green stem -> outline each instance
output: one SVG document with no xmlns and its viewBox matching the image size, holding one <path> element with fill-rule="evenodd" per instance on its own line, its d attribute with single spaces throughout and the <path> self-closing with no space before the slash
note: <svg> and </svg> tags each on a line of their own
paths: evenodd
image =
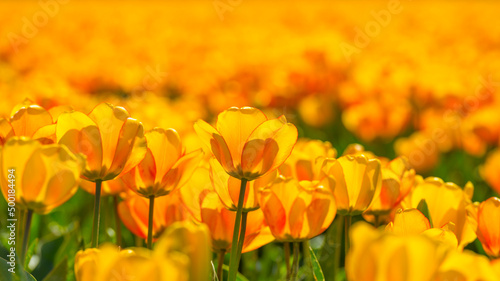
<svg viewBox="0 0 500 281">
<path fill-rule="evenodd" d="M 149 198 L 150 202 L 149 207 L 149 213 L 148 228 L 147 247 L 148 249 L 152 249 L 153 231 L 153 226 L 154 208 L 154 201 L 155 197 L 154 196 L 150 196 Z"/>
<path fill-rule="evenodd" d="M 284 246 L 285 262 L 287 271 L 286 276 L 286 280 L 290 280 L 291 271 L 290 264 L 290 251 L 289 242 L 284 242 Z"/>
<path fill-rule="evenodd" d="M 118 195 L 115 195 L 113 198 L 114 210 L 115 215 L 116 231 L 116 242 L 118 247 L 121 247 L 122 242 L 121 225 L 119 216 L 118 211 Z"/>
<path fill-rule="evenodd" d="M 299 242 L 294 242 L 293 245 L 293 252 L 294 260 L 293 258 L 292 276 L 292 280 L 297 280 L 299 267 L 299 255 L 300 249 Z"/>
<path fill-rule="evenodd" d="M 101 188 L 102 180 L 96 180 L 95 184 L 96 184 L 95 196 L 94 209 L 93 221 L 92 236 L 92 242 L 91 246 L 92 248 L 96 248 L 98 246 L 99 234 L 100 208 L 101 190 Z"/>
<path fill-rule="evenodd" d="M 223 266 L 225 254 L 226 253 L 225 250 L 221 250 L 220 252 L 219 250 L 218 257 L 217 274 L 219 281 L 223 281 Z"/>
<path fill-rule="evenodd" d="M 29 242 L 29 237 L 31 226 L 32 219 L 33 215 L 33 210 L 29 209 L 28 208 L 27 214 L 24 231 L 22 248 L 20 257 L 22 262 L 25 263 L 25 258 L 27 253 Z"/>
<path fill-rule="evenodd" d="M 246 231 L 247 218 L 248 214 L 249 213 L 245 212 L 242 213 L 241 228 L 238 241 L 238 264 L 241 258 L 242 249 L 244 244 L 244 240 Z"/>
<path fill-rule="evenodd" d="M 344 226 L 345 234 L 345 256 L 347 256 L 350 246 L 349 230 L 351 223 L 351 219 L 353 218 L 349 215 L 347 215 L 343 218 L 345 218 L 345 228 Z"/>
<path fill-rule="evenodd" d="M 239 256 L 238 249 L 240 226 L 243 206 L 245 193 L 246 189 L 247 181 L 246 179 L 241 179 L 241 184 L 238 202 L 237 211 L 236 215 L 232 241 L 230 260 L 228 281 L 235 281 L 237 275 L 239 264 Z"/>
</svg>

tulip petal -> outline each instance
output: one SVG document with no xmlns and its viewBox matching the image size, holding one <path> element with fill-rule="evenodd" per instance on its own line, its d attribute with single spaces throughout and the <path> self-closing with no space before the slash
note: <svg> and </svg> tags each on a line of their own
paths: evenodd
<svg viewBox="0 0 500 281">
<path fill-rule="evenodd" d="M 32 137 L 35 132 L 40 128 L 44 126 L 49 125 L 53 123 L 51 115 L 43 108 L 39 106 L 35 105 L 30 105 L 30 106 L 22 108 L 13 115 L 10 122 L 17 136 L 23 136 Z"/>
<path fill-rule="evenodd" d="M 297 140 L 298 134 L 296 127 L 293 124 L 287 123 L 283 115 L 281 118 L 269 120 L 258 126 L 251 134 L 246 142 L 241 155 L 241 161 L 242 169 L 248 179 L 254 179 L 275 169 L 282 164 L 290 155 Z"/>
<path fill-rule="evenodd" d="M 104 176 L 111 166 L 117 150 L 117 145 L 122 132 L 122 128 L 129 115 L 127 111 L 121 107 L 115 107 L 110 104 L 105 103 L 101 103 L 94 108 L 89 114 L 89 118 L 93 120 L 99 129 L 102 145 L 102 172 L 101 176 Z M 119 151 L 117 152 L 121 153 L 123 152 Z"/>
<path fill-rule="evenodd" d="M 204 145 L 216 158 L 225 170 L 231 175 L 237 177 L 237 172 L 233 164 L 231 153 L 226 142 L 219 132 L 213 127 L 204 121 L 203 120 L 199 120 L 195 123 L 194 128 Z"/>
<path fill-rule="evenodd" d="M 0 118 L 0 146 L 3 146 L 7 140 L 15 135 L 14 131 L 11 125 L 6 119 L 2 118 Z"/>
<path fill-rule="evenodd" d="M 59 118 L 56 128 L 56 138 L 58 143 L 65 145 L 75 154 L 81 153 L 86 156 L 87 164 L 86 170 L 83 174 L 84 178 L 93 181 L 100 178 L 102 158 L 102 150 L 101 135 L 97 126 L 88 116 L 80 112 L 74 111 L 73 112 L 63 113 Z"/>
<path fill-rule="evenodd" d="M 147 149 L 146 138 L 144 137 L 143 124 L 134 119 L 127 118 L 121 129 L 112 164 L 104 178 L 107 179 L 112 179 L 120 176 L 126 173 L 139 164 L 144 159 Z"/>
<path fill-rule="evenodd" d="M 429 229 L 430 229 L 430 225 L 429 221 L 419 210 L 415 209 L 411 209 L 403 210 L 401 209 L 396 213 L 393 225 L 391 231 L 397 234 L 409 235 L 414 234 L 419 234 Z"/>
<path fill-rule="evenodd" d="M 56 124 L 52 124 L 40 128 L 33 134 L 32 138 L 39 141 L 43 144 L 52 144 L 57 142 L 56 135 Z"/>
<path fill-rule="evenodd" d="M 161 184 L 170 192 L 179 188 L 186 184 L 196 169 L 199 163 L 203 156 L 203 152 L 200 150 L 196 150 L 192 152 L 185 155 L 176 162 L 176 163 L 162 179 Z"/>
<path fill-rule="evenodd" d="M 156 181 L 160 182 L 162 177 L 169 172 L 169 171 L 175 164 L 181 156 L 183 152 L 183 149 L 180 138 L 178 134 L 175 130 L 171 129 L 165 130 L 160 128 L 156 128 L 146 133 L 147 145 L 150 150 L 155 158 L 156 168 Z"/>
</svg>

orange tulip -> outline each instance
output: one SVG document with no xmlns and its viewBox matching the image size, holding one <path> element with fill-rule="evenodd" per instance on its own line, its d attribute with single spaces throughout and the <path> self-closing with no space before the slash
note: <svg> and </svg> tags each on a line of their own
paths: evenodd
<svg viewBox="0 0 500 281">
<path fill-rule="evenodd" d="M 490 257 L 495 258 L 500 257 L 500 199 L 496 197 L 492 197 L 481 203 L 478 210 L 477 215 L 477 236 L 482 244 L 485 251 Z"/>
<path fill-rule="evenodd" d="M 293 178 L 278 177 L 271 185 L 266 187 L 261 190 L 260 204 L 267 223 L 270 227 L 275 238 L 280 241 L 293 242 L 308 240 L 320 234 L 327 229 L 335 217 L 336 211 L 335 200 L 331 189 L 322 185 L 321 182 L 307 181 L 299 181 Z"/>
<path fill-rule="evenodd" d="M 181 203 L 178 192 L 174 192 L 168 196 L 164 196 L 156 199 L 155 202 L 153 226 L 153 239 L 156 240 L 163 232 L 170 225 L 177 221 L 189 220 L 190 215 Z M 142 238 L 146 239 L 148 235 L 148 218 L 149 201 L 141 196 L 135 195 L 129 195 L 125 200 L 119 203 L 118 208 L 118 213 L 125 226 L 134 234 Z"/>
<path fill-rule="evenodd" d="M 365 216 L 376 215 L 374 216 L 386 215 L 390 213 L 408 194 L 413 188 L 415 184 L 415 170 L 411 169 L 406 158 L 402 157 L 398 157 L 384 165 L 381 170 L 382 176 L 382 183 L 380 193 L 379 195 L 374 197 L 372 202 L 367 210 L 362 214 Z"/>
<path fill-rule="evenodd" d="M 239 108 L 233 107 L 219 114 L 215 128 L 204 121 L 200 120 L 195 123 L 195 129 L 205 146 L 215 157 L 229 175 L 238 179 L 253 180 L 279 167 L 286 159 L 290 154 L 297 139 L 297 129 L 293 124 L 287 123 L 285 116 L 275 119 L 269 120 L 260 110 L 249 107 L 245 107 Z"/>
<path fill-rule="evenodd" d="M 498 168 L 500 164 L 500 149 L 496 149 L 488 155 L 486 160 L 484 164 L 480 169 L 481 175 L 484 179 L 496 192 L 500 194 L 500 173 L 498 173 Z"/>
<path fill-rule="evenodd" d="M 329 167 L 329 173 L 335 180 L 335 185 L 334 192 L 336 200 L 338 213 L 344 215 L 353 215 L 360 214 L 367 209 L 373 198 L 380 189 L 382 176 L 381 173 L 381 165 L 379 160 L 375 159 L 368 159 L 363 155 L 347 155 L 339 158 Z"/>
<path fill-rule="evenodd" d="M 66 145 L 73 153 L 83 153 L 87 158 L 87 164 L 82 176 L 84 179 L 95 182 L 99 180 L 104 181 L 113 179 L 122 175 L 130 170 L 142 161 L 146 153 L 146 140 L 143 133 L 143 127 L 141 123 L 134 119 L 130 118 L 128 113 L 123 107 L 116 107 L 110 104 L 102 103 L 97 106 L 90 112 L 88 116 L 80 112 L 74 111 L 60 114 L 56 127 L 56 138 L 58 143 Z"/>
<path fill-rule="evenodd" d="M 73 154 L 64 146 L 55 144 L 51 145 L 42 145 L 38 142 L 24 137 L 13 137 L 2 147 L 0 147 L 0 180 L 2 193 L 7 201 L 9 197 L 9 184 L 15 186 L 15 203 L 23 209 L 28 209 L 44 215 L 68 200 L 77 192 L 80 175 L 84 161 Z M 13 169 L 13 174 L 8 171 Z M 8 176 L 12 174 L 15 176 Z"/>
<path fill-rule="evenodd" d="M 210 173 L 208 168 L 204 167 L 198 167 L 194 174 L 185 187 L 179 190 L 181 197 L 183 203 L 196 221 L 206 224 L 210 231 L 212 239 L 212 247 L 215 252 L 226 252 L 231 248 L 232 240 L 232 233 L 235 223 L 235 212 L 229 211 L 220 200 L 210 180 Z M 273 241 L 274 238 L 265 222 L 262 211 L 258 209 L 248 213 L 247 225 L 248 225 L 244 241 L 243 252 L 249 252 Z"/>
<path fill-rule="evenodd" d="M 156 128 L 146 133 L 147 145 L 147 153 L 143 160 L 134 168 L 122 177 L 127 186 L 142 196 L 146 198 L 163 196 L 168 194 L 184 185 L 191 176 L 202 156 L 201 149 L 190 153 L 186 153 L 179 136 L 175 130 L 171 129 L 167 130 Z"/>
<path fill-rule="evenodd" d="M 428 206 L 431 219 L 435 228 L 440 228 L 452 222 L 455 226 L 453 231 L 455 234 L 459 244 L 459 248 L 462 249 L 469 243 L 475 240 L 476 236 L 475 231 L 475 218 L 468 212 L 472 204 L 471 200 L 473 193 L 473 187 L 471 183 L 467 183 L 464 190 L 453 183 L 444 183 L 440 178 L 428 178 L 418 183 L 418 184 L 405 200 L 405 204 L 409 204 L 409 208 L 416 208 L 421 200 L 425 200 Z"/>
<path fill-rule="evenodd" d="M 237 211 L 237 208 L 240 191 L 240 181 L 233 177 L 229 176 L 213 156 L 210 160 L 210 179 L 214 188 L 222 203 L 229 211 Z M 243 203 L 243 212 L 250 212 L 259 208 L 258 193 L 258 189 L 267 185 L 273 181 L 277 176 L 277 171 L 275 170 L 253 181 L 246 182 L 245 195 Z"/>
<path fill-rule="evenodd" d="M 417 132 L 406 138 L 401 138 L 397 140 L 394 144 L 394 148 L 398 156 L 405 156 L 409 161 L 412 167 L 418 172 L 425 172 L 430 170 L 436 166 L 439 160 L 440 156 L 440 151 L 436 143 L 436 141 L 423 132 Z"/>
</svg>

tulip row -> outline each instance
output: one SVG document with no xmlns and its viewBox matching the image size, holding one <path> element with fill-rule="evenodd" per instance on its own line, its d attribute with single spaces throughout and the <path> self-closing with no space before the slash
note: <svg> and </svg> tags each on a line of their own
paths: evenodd
<svg viewBox="0 0 500 281">
<path fill-rule="evenodd" d="M 317 140 L 297 139 L 297 129 L 283 117 L 269 119 L 259 110 L 251 107 L 231 108 L 219 114 L 214 127 L 200 119 L 194 126 L 200 140 L 201 149 L 185 146 L 175 130 L 155 128 L 144 133 L 142 124 L 129 116 L 125 109 L 104 103 L 97 105 L 88 115 L 65 107 L 56 107 L 48 110 L 27 101 L 14 108 L 10 120 L 0 119 L 0 182 L 3 195 L 7 199 L 9 195 L 9 171 L 14 168 L 16 175 L 16 202 L 29 235 L 32 213 L 47 214 L 70 199 L 80 186 L 94 195 L 94 218 L 91 247 L 76 254 L 75 270 L 76 280 L 109 280 L 110 275 L 123 274 L 121 281 L 133 274 L 140 280 L 154 276 L 158 280 L 205 280 L 212 251 L 218 256 L 216 276 L 222 281 L 224 257 L 230 251 L 227 280 L 236 280 L 242 252 L 252 251 L 273 241 L 284 242 L 286 278 L 293 281 L 299 276 L 300 242 L 306 242 L 327 230 L 338 214 L 345 222 L 346 273 L 349 280 L 442 280 L 475 276 L 484 280 L 498 280 L 500 262 L 487 259 L 463 249 L 477 237 L 491 259 L 500 258 L 500 199 L 493 197 L 481 203 L 472 203 L 473 187 L 469 182 L 463 189 L 452 183 L 446 183 L 438 178 L 421 178 L 403 156 L 391 160 L 377 156 L 356 144 L 349 146 L 340 157 L 330 143 Z M 114 196 L 115 210 L 127 228 L 137 236 L 146 239 L 148 249 L 121 250 L 107 246 L 98 249 L 100 202 L 101 196 Z M 352 218 L 359 219 L 360 215 L 376 227 L 387 225 L 384 232 L 359 223 L 349 232 Z M 428 261 L 433 265 L 424 271 L 417 269 Z M 369 270 L 361 269 L 356 263 L 370 263 Z M 481 266 L 480 272 L 459 264 Z M 293 264 L 290 264 L 290 245 L 293 245 Z M 24 245 L 19 251 L 22 258 L 27 250 Z M 321 273 L 314 272 L 314 278 L 323 278 Z M 399 261 L 396 265 L 388 264 L 393 258 Z M 119 234 L 120 220 L 115 227 Z"/>
</svg>

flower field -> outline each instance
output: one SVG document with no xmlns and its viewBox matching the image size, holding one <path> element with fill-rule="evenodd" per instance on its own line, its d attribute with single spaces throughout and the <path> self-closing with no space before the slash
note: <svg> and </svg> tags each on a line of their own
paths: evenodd
<svg viewBox="0 0 500 281">
<path fill-rule="evenodd" d="M 492 1 L 412 1 L 408 0 L 310 1 L 217 0 L 159 1 L 10 0 L 0 3 L 0 190 L 0 281 L 253 281 L 300 280 L 333 281 L 500 281 L 500 36 L 499 3 Z"/>
</svg>

